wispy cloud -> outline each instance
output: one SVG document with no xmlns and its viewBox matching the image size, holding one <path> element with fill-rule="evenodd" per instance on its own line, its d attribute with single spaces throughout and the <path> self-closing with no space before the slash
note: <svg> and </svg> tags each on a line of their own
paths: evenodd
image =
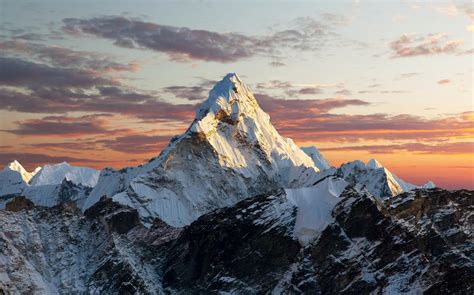
<svg viewBox="0 0 474 295">
<path fill-rule="evenodd" d="M 444 79 L 437 81 L 437 84 L 443 85 L 450 84 L 451 82 L 451 80 L 447 79 Z"/>
<path fill-rule="evenodd" d="M 389 145 L 366 145 L 348 146 L 325 148 L 320 148 L 321 151 L 366 151 L 375 154 L 384 154 L 397 152 L 402 151 L 418 153 L 423 154 L 470 154 L 474 153 L 474 142 L 455 142 L 451 143 L 430 144 L 418 143 L 393 144 Z"/>
<path fill-rule="evenodd" d="M 357 115 L 324 113 L 307 111 L 303 111 L 303 106 L 296 112 L 290 112 L 291 115 L 284 116 L 283 111 L 280 116 L 278 112 L 270 113 L 275 125 L 280 132 L 287 136 L 289 136 L 300 142 L 322 141 L 329 142 L 352 142 L 364 140 L 444 140 L 448 138 L 465 138 L 472 134 L 474 127 L 474 123 L 472 119 L 473 114 L 470 112 L 462 113 L 451 116 L 429 119 L 418 116 L 403 114 L 394 116 L 387 114 L 377 114 Z"/>
<path fill-rule="evenodd" d="M 60 66 L 58 61 L 54 62 L 55 65 L 32 61 L 26 58 L 8 57 L 0 57 L 0 99 L 0 109 L 12 111 L 31 113 L 65 114 L 71 112 L 91 112 L 112 113 L 126 115 L 146 120 L 166 120 L 187 121 L 194 115 L 195 104 L 174 104 L 161 99 L 157 94 L 149 91 L 139 91 L 125 85 L 120 81 L 114 79 L 114 74 L 103 72 L 98 72 L 93 63 L 82 63 L 83 67 L 77 68 Z M 72 51 L 68 55 L 80 55 Z M 99 59 L 97 65 L 101 64 Z M 126 68 L 120 70 L 130 70 Z"/>
<path fill-rule="evenodd" d="M 102 54 L 86 51 L 73 50 L 63 47 L 46 45 L 39 43 L 20 41 L 16 40 L 0 40 L 0 50 L 2 50 L 4 54 L 13 54 L 26 56 L 31 59 L 37 59 L 50 65 L 71 68 L 71 67 L 83 69 L 84 68 L 100 73 L 123 72 L 134 72 L 138 70 L 139 66 L 138 62 L 131 62 L 127 64 L 119 63 L 115 61 L 110 57 Z"/>
<path fill-rule="evenodd" d="M 430 34 L 423 36 L 412 34 L 404 34 L 389 44 L 390 48 L 392 51 L 392 58 L 410 57 L 427 55 L 448 54 L 455 54 L 460 52 L 460 46 L 464 42 L 461 40 L 449 39 L 446 34 Z"/>
<path fill-rule="evenodd" d="M 282 62 L 278 61 L 273 61 L 269 63 L 270 66 L 275 67 L 282 67 L 286 66 L 286 64 Z"/>
<path fill-rule="evenodd" d="M 157 154 L 169 143 L 171 136 L 167 135 L 156 135 L 134 134 L 136 135 L 120 136 L 113 139 L 100 140 L 95 143 L 102 144 L 105 148 L 116 151 L 126 153 L 142 154 L 153 153 L 153 152 Z"/>
<path fill-rule="evenodd" d="M 231 32 L 225 33 L 181 27 L 168 26 L 121 16 L 108 16 L 85 19 L 69 18 L 63 20 L 64 24 L 63 30 L 69 34 L 78 35 L 90 35 L 111 40 L 118 46 L 129 48 L 142 48 L 165 53 L 173 60 L 180 61 L 198 60 L 225 63 L 233 62 L 259 55 L 276 56 L 282 48 L 289 48 L 297 50 L 314 50 L 318 48 L 324 43 L 325 37 L 329 31 L 329 25 L 343 20 L 333 16 L 326 16 L 326 23 L 310 18 L 301 18 L 296 20 L 294 27 L 265 35 L 254 36 Z"/>
<path fill-rule="evenodd" d="M 438 12 L 447 16 L 453 17 L 455 16 L 464 15 L 468 17 L 469 19 L 474 20 L 474 9 L 472 5 L 472 3 L 467 2 L 465 3 L 451 3 L 443 5 L 435 5 L 433 8 Z"/>
<path fill-rule="evenodd" d="M 104 119 L 111 116 L 104 114 L 97 114 L 95 115 L 89 115 L 78 117 L 54 116 L 50 116 L 39 119 L 31 119 L 17 122 L 18 127 L 15 129 L 3 131 L 22 136 L 49 137 L 76 137 L 99 134 L 103 135 L 105 134 L 112 135 L 118 133 L 123 133 L 126 129 L 117 130 L 108 128 L 108 121 Z"/>
<path fill-rule="evenodd" d="M 199 83 L 196 84 L 196 86 L 180 85 L 174 85 L 165 87 L 161 90 L 163 94 L 172 94 L 174 97 L 184 99 L 191 101 L 202 101 L 206 99 L 207 95 L 210 90 L 217 82 L 217 81 L 205 79 L 201 78 Z"/>
<path fill-rule="evenodd" d="M 265 92 L 272 91 L 276 91 L 284 94 L 284 96 L 291 98 L 296 98 L 302 96 L 313 96 L 318 95 L 324 93 L 325 89 L 336 89 L 340 91 L 340 92 L 336 94 L 343 95 L 347 95 L 350 91 L 344 88 L 344 83 L 295 83 L 288 81 L 276 80 L 272 80 L 264 83 L 256 83 L 255 88 L 259 91 Z"/>
<path fill-rule="evenodd" d="M 396 78 L 397 80 L 406 79 L 418 76 L 421 74 L 417 72 L 406 72 L 408 73 L 403 73 L 398 75 Z"/>
<path fill-rule="evenodd" d="M 116 84 L 116 83 L 98 75 L 93 71 L 68 68 L 59 68 L 32 62 L 16 58 L 0 57 L 0 81 L 1 85 L 30 87 L 28 88 L 39 87 L 45 85 L 50 85 L 56 87 L 84 87 L 88 88 L 97 85 L 112 84 Z"/>
</svg>

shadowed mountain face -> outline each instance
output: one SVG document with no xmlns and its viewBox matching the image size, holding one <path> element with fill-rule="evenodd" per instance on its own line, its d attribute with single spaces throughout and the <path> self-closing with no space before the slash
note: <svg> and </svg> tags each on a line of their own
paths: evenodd
<svg viewBox="0 0 474 295">
<path fill-rule="evenodd" d="M 366 194 L 347 188 L 341 195 L 341 200 L 332 211 L 333 220 L 313 242 L 303 246 L 294 236 L 293 231 L 297 216 L 296 207 L 288 200 L 286 190 L 280 190 L 241 201 L 235 205 L 202 216 L 184 229 L 175 229 L 156 219 L 150 229 L 141 226 L 136 210 L 113 202 L 105 197 L 83 214 L 73 204 L 47 208 L 27 208 L 18 212 L 0 211 L 1 231 L 0 287 L 5 291 L 25 293 L 31 292 L 56 293 L 139 293 L 146 294 L 173 293 L 196 293 L 226 291 L 240 293 L 315 293 L 328 294 L 424 292 L 435 294 L 457 293 L 466 295 L 474 286 L 472 279 L 474 268 L 472 259 L 474 251 L 472 231 L 474 202 L 472 191 L 419 190 L 399 195 L 383 203 Z"/>
</svg>

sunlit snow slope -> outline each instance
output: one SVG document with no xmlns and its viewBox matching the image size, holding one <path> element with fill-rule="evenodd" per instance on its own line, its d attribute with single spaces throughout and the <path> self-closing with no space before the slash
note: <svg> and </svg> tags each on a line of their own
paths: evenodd
<svg viewBox="0 0 474 295">
<path fill-rule="evenodd" d="M 261 109 L 251 91 L 236 74 L 229 74 L 211 90 L 208 98 L 196 112 L 196 117 L 187 131 L 181 136 L 174 139 L 158 158 L 141 167 L 124 169 L 120 171 L 108 169 L 103 171 L 98 184 L 86 202 L 84 209 L 92 205 L 105 194 L 121 203 L 137 208 L 143 221 L 158 217 L 172 226 L 182 226 L 190 223 L 201 215 L 217 208 L 231 205 L 245 198 L 281 187 L 286 188 L 295 188 L 313 184 L 318 178 L 318 169 L 313 162 L 292 140 L 280 136 L 271 123 L 268 115 Z"/>
</svg>

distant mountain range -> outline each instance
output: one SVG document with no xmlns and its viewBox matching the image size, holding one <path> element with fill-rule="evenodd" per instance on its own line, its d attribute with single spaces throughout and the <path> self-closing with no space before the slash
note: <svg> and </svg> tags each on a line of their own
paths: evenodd
<svg viewBox="0 0 474 295">
<path fill-rule="evenodd" d="M 431 181 L 421 186 L 405 182 L 373 159 L 366 164 L 357 160 L 333 168 L 316 147 L 299 148 L 292 140 L 279 135 L 249 89 L 236 74 L 229 74 L 211 90 L 208 98 L 196 112 L 196 117 L 184 134 L 174 137 L 161 154 L 143 165 L 116 170 L 107 167 L 101 171 L 62 163 L 40 167 L 29 173 L 16 160 L 0 171 L 0 223 L 0 243 L 7 246 L 0 253 L 0 290 L 16 293 L 138 293 L 149 294 L 172 293 L 314 293 L 318 294 L 381 293 L 389 294 L 472 290 L 472 229 L 472 191 L 450 192 L 436 188 Z"/>
</svg>

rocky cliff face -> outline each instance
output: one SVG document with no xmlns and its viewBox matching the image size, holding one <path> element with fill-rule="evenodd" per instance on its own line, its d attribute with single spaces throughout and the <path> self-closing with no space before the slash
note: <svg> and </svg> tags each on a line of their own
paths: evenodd
<svg viewBox="0 0 474 295">
<path fill-rule="evenodd" d="M 472 191 L 418 190 L 400 195 L 383 203 L 368 194 L 360 193 L 348 186 L 332 211 L 332 220 L 311 243 L 302 244 L 293 232 L 299 211 L 283 189 L 242 201 L 231 207 L 218 210 L 204 215 L 182 230 L 173 228 L 156 219 L 150 228 L 143 227 L 139 221 L 137 211 L 104 198 L 83 214 L 75 206 L 66 204 L 50 208 L 37 207 L 32 210 L 15 212 L 0 211 L 0 289 L 6 292 L 62 294 L 71 293 L 138 293 L 145 294 L 178 293 L 184 294 L 229 292 L 250 294 L 263 293 L 314 293 L 318 294 L 395 293 L 467 294 L 473 291 L 473 238 L 472 231 L 474 202 Z"/>
<path fill-rule="evenodd" d="M 160 294 L 161 286 L 161 278 L 159 269 L 155 267 L 159 261 L 160 245 L 175 238 L 179 232 L 162 224 L 147 229 L 138 223 L 138 215 L 136 211 L 104 199 L 84 214 L 71 202 L 52 207 L 37 207 L 32 210 L 15 212 L 0 210 L 0 294 L 60 294 L 109 293 L 132 294 L 138 292 L 142 294 Z"/>
<path fill-rule="evenodd" d="M 274 208 L 284 203 L 284 193 L 280 192 L 269 196 L 261 196 L 253 203 L 240 202 L 238 206 L 203 217 L 184 230 L 170 256 L 164 278 L 164 285 L 186 292 L 197 292 L 205 290 L 258 293 L 264 292 L 291 293 L 349 294 L 364 293 L 415 293 L 428 292 L 438 294 L 450 292 L 461 294 L 474 288 L 472 252 L 472 223 L 473 193 L 466 191 L 449 192 L 442 190 L 419 190 L 409 194 L 400 195 L 386 204 L 381 204 L 369 195 L 361 194 L 352 189 L 348 189 L 341 196 L 342 200 L 332 212 L 335 221 L 326 227 L 317 240 L 306 246 L 295 243 L 288 231 L 294 221 L 294 215 L 290 214 L 283 220 L 279 219 L 266 223 L 254 223 L 253 215 L 257 220 L 270 204 Z M 246 218 L 241 216 L 247 210 Z"/>
</svg>

